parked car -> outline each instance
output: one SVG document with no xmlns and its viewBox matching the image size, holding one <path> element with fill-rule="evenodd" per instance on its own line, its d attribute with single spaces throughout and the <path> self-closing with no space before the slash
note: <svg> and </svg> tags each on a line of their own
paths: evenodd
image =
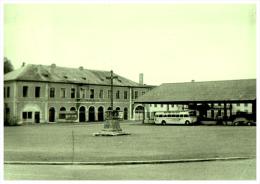
<svg viewBox="0 0 260 184">
<path fill-rule="evenodd" d="M 239 112 L 236 114 L 231 116 L 229 119 L 232 123 L 231 125 L 236 125 L 234 126 L 243 125 L 256 125 L 256 114 L 254 113 L 249 113 L 251 114 L 244 112 Z"/>
<path fill-rule="evenodd" d="M 239 118 L 235 118 L 233 122 L 233 125 L 238 126 L 239 125 L 243 125 L 254 126 L 257 124 L 255 122 L 251 120 L 244 117 L 237 117 Z"/>
</svg>

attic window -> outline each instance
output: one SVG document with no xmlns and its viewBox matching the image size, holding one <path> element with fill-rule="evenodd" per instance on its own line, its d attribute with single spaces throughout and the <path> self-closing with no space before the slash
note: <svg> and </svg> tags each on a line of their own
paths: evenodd
<svg viewBox="0 0 260 184">
<path fill-rule="evenodd" d="M 65 79 L 68 79 L 68 76 L 64 76 Z"/>
<path fill-rule="evenodd" d="M 44 77 L 49 77 L 49 75 L 47 74 L 43 74 Z"/>
<path fill-rule="evenodd" d="M 86 77 L 82 77 L 83 80 L 86 80 Z"/>
<path fill-rule="evenodd" d="M 104 81 L 104 79 L 102 78 L 99 80 Z"/>
</svg>

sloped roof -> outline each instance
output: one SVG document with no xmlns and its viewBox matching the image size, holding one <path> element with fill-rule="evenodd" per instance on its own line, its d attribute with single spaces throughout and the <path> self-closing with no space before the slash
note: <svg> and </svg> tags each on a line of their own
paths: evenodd
<svg viewBox="0 0 260 184">
<path fill-rule="evenodd" d="M 15 80 L 24 81 L 29 81 L 52 82 L 57 82 L 74 83 L 93 84 L 106 85 L 110 85 L 110 80 L 105 78 L 110 76 L 110 71 L 103 71 L 84 69 L 74 68 L 60 67 L 53 65 L 49 66 L 43 65 L 37 65 L 29 64 L 25 66 L 9 73 L 5 74 L 4 81 L 11 81 Z M 116 76 L 118 76 L 118 79 L 114 79 L 114 85 L 119 86 L 132 86 L 141 87 L 145 86 L 118 75 L 114 74 Z"/>
<path fill-rule="evenodd" d="M 256 79 L 243 79 L 241 80 L 232 80 L 218 81 L 196 82 L 174 83 L 165 83 L 153 89 L 137 99 L 135 102 L 142 103 L 150 103 L 155 102 L 153 103 L 166 102 L 176 102 L 209 101 L 229 101 L 248 100 L 252 100 L 256 99 Z"/>
</svg>

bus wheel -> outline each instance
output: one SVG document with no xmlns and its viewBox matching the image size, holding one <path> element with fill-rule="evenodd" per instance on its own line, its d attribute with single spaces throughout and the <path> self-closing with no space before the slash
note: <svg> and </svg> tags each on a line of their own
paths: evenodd
<svg viewBox="0 0 260 184">
<path fill-rule="evenodd" d="M 191 123 L 189 121 L 185 121 L 185 125 L 189 125 Z"/>
<path fill-rule="evenodd" d="M 161 123 L 162 125 L 166 125 L 166 121 L 164 119 Z"/>
</svg>

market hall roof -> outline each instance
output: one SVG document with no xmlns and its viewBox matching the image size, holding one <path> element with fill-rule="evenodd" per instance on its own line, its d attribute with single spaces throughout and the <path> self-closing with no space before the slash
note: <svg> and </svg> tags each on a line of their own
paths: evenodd
<svg viewBox="0 0 260 184">
<path fill-rule="evenodd" d="M 74 68 L 60 67 L 53 64 L 48 66 L 46 65 L 38 65 L 28 64 L 16 70 L 9 73 L 5 74 L 4 81 L 28 81 L 51 82 L 74 83 L 87 84 L 110 85 L 110 80 L 105 78 L 110 76 L 110 71 L 91 70 L 87 69 L 83 69 L 83 67 L 78 68 Z M 123 86 L 144 87 L 144 86 L 148 87 L 148 85 L 142 85 L 116 74 L 113 74 L 119 78 L 114 80 L 113 82 L 115 86 Z"/>
<path fill-rule="evenodd" d="M 195 82 L 173 83 L 166 83 L 159 85 L 161 86 L 156 87 L 142 96 L 135 100 L 135 103 L 153 103 L 188 102 L 194 102 L 217 101 L 227 101 L 256 100 L 256 79 L 242 79 L 240 80 L 229 80 L 217 81 Z"/>
</svg>

